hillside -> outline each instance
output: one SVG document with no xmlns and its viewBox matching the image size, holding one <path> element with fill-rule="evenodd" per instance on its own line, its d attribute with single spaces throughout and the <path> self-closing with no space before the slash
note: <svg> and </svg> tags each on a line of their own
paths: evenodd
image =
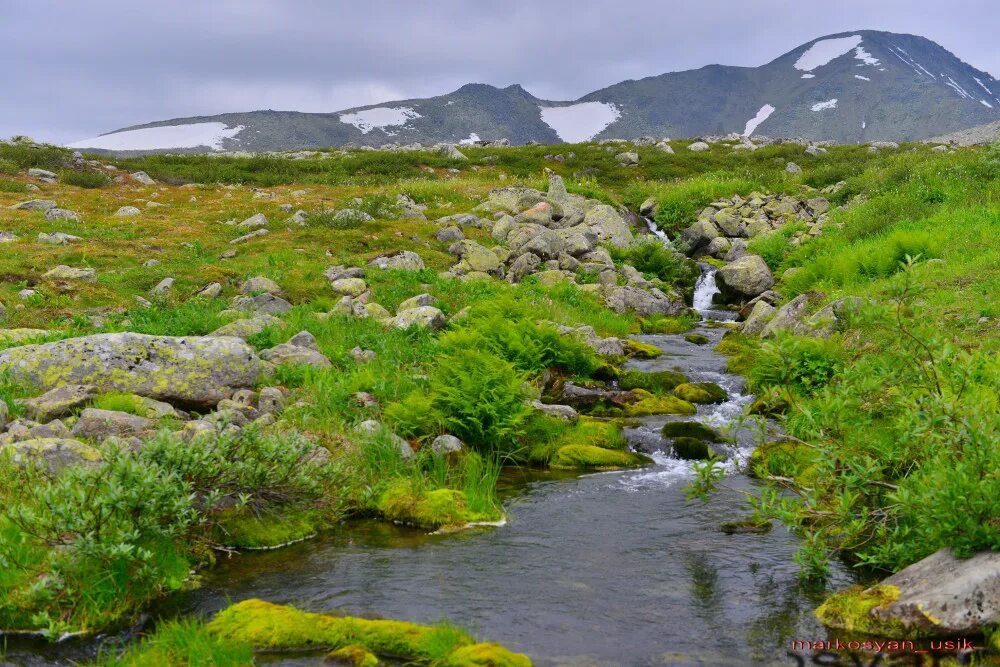
<svg viewBox="0 0 1000 667">
<path fill-rule="evenodd" d="M 468 84 L 449 94 L 423 99 L 400 100 L 328 113 L 306 113 L 270 110 L 173 119 L 133 126 L 69 145 L 75 148 L 130 152 L 231 150 L 246 151 L 294 150 L 352 145 L 368 146 L 473 142 L 505 139 L 514 144 L 576 142 L 590 139 L 750 134 L 834 141 L 840 143 L 919 140 L 996 121 L 1000 116 L 1000 81 L 972 67 L 932 41 L 919 36 L 865 30 L 816 38 L 760 67 L 707 66 L 700 69 L 621 82 L 569 102 L 537 99 L 517 84 L 501 89 L 484 84 Z"/>
</svg>

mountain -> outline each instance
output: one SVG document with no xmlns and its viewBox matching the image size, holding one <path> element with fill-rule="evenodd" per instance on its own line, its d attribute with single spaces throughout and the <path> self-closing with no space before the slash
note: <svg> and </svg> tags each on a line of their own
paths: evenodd
<svg viewBox="0 0 1000 667">
<path fill-rule="evenodd" d="M 970 66 L 931 40 L 919 36 L 864 30 L 819 37 L 760 67 L 711 66 L 621 82 L 569 102 L 538 99 L 516 84 L 502 89 L 483 84 L 468 84 L 449 94 L 429 98 L 393 101 L 330 113 L 306 113 L 270 110 L 173 119 L 129 127 L 69 145 L 76 148 L 125 152 L 235 150 L 253 151 L 307 149 L 351 144 L 375 146 L 386 144 L 471 142 L 504 138 L 515 144 L 573 142 L 604 138 L 677 137 L 735 133 L 851 142 L 920 140 L 1000 120 L 1000 80 Z"/>
</svg>

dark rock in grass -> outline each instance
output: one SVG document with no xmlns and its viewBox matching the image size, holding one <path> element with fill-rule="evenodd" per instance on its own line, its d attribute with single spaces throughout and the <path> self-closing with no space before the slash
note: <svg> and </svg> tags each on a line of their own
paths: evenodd
<svg viewBox="0 0 1000 667">
<path fill-rule="evenodd" d="M 723 439 L 719 432 L 703 423 L 695 421 L 670 421 L 663 426 L 661 433 L 664 437 L 671 438 L 679 438 L 683 437 L 696 439 L 708 442 L 718 442 Z"/>
<path fill-rule="evenodd" d="M 703 440 L 690 437 L 677 437 L 673 439 L 673 447 L 675 455 L 680 459 L 689 460 L 705 460 L 711 458 L 713 453 L 711 448 Z"/>
</svg>

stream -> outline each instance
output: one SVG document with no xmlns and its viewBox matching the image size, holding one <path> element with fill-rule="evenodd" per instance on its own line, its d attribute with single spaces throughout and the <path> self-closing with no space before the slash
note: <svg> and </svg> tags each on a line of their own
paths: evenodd
<svg viewBox="0 0 1000 667">
<path fill-rule="evenodd" d="M 650 454 L 656 463 L 645 469 L 578 476 L 508 470 L 502 480 L 508 523 L 502 527 L 439 536 L 376 521 L 352 522 L 317 539 L 277 551 L 242 555 L 223 562 L 205 574 L 202 587 L 171 601 L 166 612 L 208 614 L 251 596 L 308 609 L 429 622 L 445 619 L 528 655 L 540 666 L 797 665 L 799 660 L 787 653 L 791 640 L 825 639 L 826 633 L 811 614 L 821 595 L 801 588 L 793 559 L 798 540 L 779 525 L 767 534 L 723 534 L 719 524 L 748 515 L 744 494 L 757 484 L 738 470 L 753 449 L 752 433 L 739 427 L 730 433 L 736 441 L 726 447 L 731 473 L 707 503 L 685 499 L 684 487 L 693 476 L 691 463 L 674 458 L 658 431 L 668 419 L 691 419 L 664 415 L 644 418 L 625 433 L 633 447 Z M 705 265 L 693 301 L 705 319 L 694 331 L 710 338 L 709 345 L 690 344 L 682 335 L 647 335 L 640 338 L 665 350 L 659 359 L 629 361 L 628 366 L 641 371 L 680 370 L 692 380 L 717 382 L 731 394 L 725 403 L 699 407 L 697 418 L 724 429 L 748 404 L 741 378 L 726 372 L 725 359 L 712 350 L 727 329 L 720 323 L 732 314 L 710 309 L 715 272 Z M 14 665 L 51 664 L 65 648 L 36 645 L 7 649 Z M 259 659 L 262 664 L 321 665 L 319 654 Z M 850 574 L 834 562 L 829 586 L 837 588 L 851 584 Z"/>
</svg>

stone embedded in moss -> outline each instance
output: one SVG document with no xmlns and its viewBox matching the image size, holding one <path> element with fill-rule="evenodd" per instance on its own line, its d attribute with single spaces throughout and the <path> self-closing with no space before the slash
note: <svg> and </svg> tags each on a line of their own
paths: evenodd
<svg viewBox="0 0 1000 667">
<path fill-rule="evenodd" d="M 454 667 L 531 667 L 531 661 L 525 656 L 513 653 L 499 645 L 487 644 L 487 648 L 472 650 L 479 644 L 463 630 L 449 626 L 429 626 L 403 621 L 365 619 L 306 612 L 256 599 L 248 599 L 233 605 L 217 614 L 207 627 L 214 635 L 226 639 L 249 643 L 257 649 L 275 651 L 326 648 L 339 649 L 351 646 L 360 647 L 373 654 L 426 664 Z"/>
<path fill-rule="evenodd" d="M 677 386 L 674 390 L 674 395 L 691 403 L 698 403 L 700 404 L 722 402 L 728 398 L 728 393 L 717 384 L 709 382 L 700 382 L 698 383 L 685 383 Z"/>
<path fill-rule="evenodd" d="M 892 585 L 878 585 L 866 589 L 861 586 L 854 586 L 846 590 L 834 594 L 815 610 L 816 617 L 827 627 L 884 637 L 901 636 L 914 637 L 915 629 L 908 630 L 899 622 L 881 620 L 871 613 L 877 608 L 886 606 L 899 598 L 900 590 Z"/>
<path fill-rule="evenodd" d="M 558 469 L 617 469 L 643 466 L 653 462 L 649 458 L 643 455 L 628 451 L 607 449 L 593 445 L 579 444 L 561 446 L 550 460 L 550 467 Z"/>
<path fill-rule="evenodd" d="M 646 373 L 634 370 L 626 370 L 620 372 L 618 379 L 620 388 L 625 390 L 642 389 L 655 393 L 672 391 L 677 385 L 687 382 L 687 378 L 681 373 L 673 371 L 658 371 Z"/>
<path fill-rule="evenodd" d="M 686 460 L 706 460 L 712 457 L 713 452 L 706 442 L 695 438 L 682 436 L 674 438 L 673 443 L 674 452 L 678 458 Z"/>
<path fill-rule="evenodd" d="M 627 339 L 625 342 L 625 350 L 627 356 L 643 359 L 652 359 L 660 356 L 664 353 L 660 348 L 654 345 L 633 339 Z"/>
<path fill-rule="evenodd" d="M 711 342 L 709 338 L 702 334 L 693 333 L 695 334 L 689 334 L 684 336 L 684 339 L 688 342 L 698 345 L 703 345 L 707 344 Z"/>
<path fill-rule="evenodd" d="M 352 645 L 330 652 L 325 658 L 324 663 L 330 665 L 334 665 L 344 667 L 377 667 L 380 663 L 378 657 L 370 652 L 362 646 Z"/>
<path fill-rule="evenodd" d="M 669 421 L 661 428 L 661 433 L 664 437 L 671 438 L 685 437 L 703 440 L 710 442 L 718 442 L 723 439 L 719 432 L 707 425 L 703 423 L 695 421 Z"/>
</svg>

